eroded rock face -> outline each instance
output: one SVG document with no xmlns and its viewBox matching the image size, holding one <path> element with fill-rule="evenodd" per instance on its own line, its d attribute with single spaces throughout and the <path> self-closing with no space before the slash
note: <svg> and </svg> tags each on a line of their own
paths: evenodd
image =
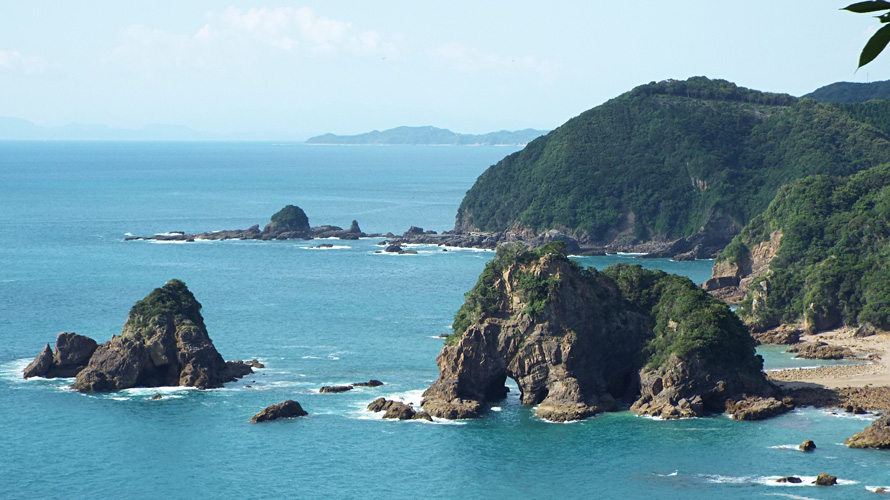
<svg viewBox="0 0 890 500">
<path fill-rule="evenodd" d="M 67 378 L 76 376 L 81 370 L 85 368 L 90 358 L 97 348 L 96 341 L 88 337 L 74 333 L 62 332 L 57 335 L 55 353 L 50 348 L 48 343 L 44 349 L 24 371 L 24 379 L 37 376 L 48 378 Z"/>
<path fill-rule="evenodd" d="M 730 304 L 738 304 L 744 299 L 756 279 L 767 274 L 769 270 L 769 264 L 776 255 L 779 249 L 783 234 L 779 231 L 772 232 L 768 241 L 761 242 L 735 262 L 726 261 L 716 262 L 712 272 L 712 277 L 703 284 L 703 288 L 716 297 Z"/>
<path fill-rule="evenodd" d="M 646 347 L 658 335 L 679 340 L 690 327 L 683 318 L 655 317 L 648 309 L 656 287 L 688 286 L 689 300 L 705 308 L 726 308 L 690 283 L 679 284 L 667 275 L 624 266 L 611 273 L 581 270 L 560 252 L 531 254 L 519 252 L 512 261 L 507 254 L 518 250 L 502 249 L 486 270 L 458 317 L 473 316 L 467 328 L 450 339 L 437 357 L 440 378 L 424 393 L 423 408 L 437 418 L 470 418 L 478 416 L 485 402 L 502 399 L 506 394 L 504 383 L 508 376 L 517 382 L 523 405 L 537 405 L 537 416 L 552 421 L 577 420 L 617 408 L 617 398 L 633 404 L 632 411 L 669 418 L 689 417 L 724 411 L 726 400 L 741 393 L 771 395 L 774 389 L 760 373 L 760 360 L 754 357 L 753 341 L 729 310 L 717 312 L 721 324 L 727 322 L 734 330 L 725 351 L 739 349 L 739 354 L 728 354 L 726 362 L 718 363 L 710 356 L 686 355 L 663 359 L 647 368 Z"/>
<path fill-rule="evenodd" d="M 99 392 L 114 391 L 132 387 L 189 386 L 203 389 L 221 387 L 223 383 L 252 372 L 249 366 L 240 362 L 226 363 L 216 350 L 208 334 L 200 312 L 201 306 L 182 281 L 172 280 L 134 305 L 123 327 L 121 335 L 97 347 L 86 367 L 78 373 L 73 388 L 82 392 Z"/>
<path fill-rule="evenodd" d="M 846 440 L 845 444 L 852 448 L 863 448 L 890 449 L 890 412 L 886 412 L 868 427 Z"/>
</svg>

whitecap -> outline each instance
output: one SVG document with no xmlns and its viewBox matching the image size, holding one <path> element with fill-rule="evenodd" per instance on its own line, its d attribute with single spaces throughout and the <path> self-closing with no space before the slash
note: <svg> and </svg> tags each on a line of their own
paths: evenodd
<svg viewBox="0 0 890 500">
<path fill-rule="evenodd" d="M 492 411 L 497 412 L 501 412 L 502 410 L 502 408 L 498 406 L 493 406 L 489 409 Z"/>
<path fill-rule="evenodd" d="M 673 477 L 678 475 L 678 471 L 676 470 L 672 472 L 667 474 L 660 474 L 656 473 L 655 475 L 661 477 Z"/>
</svg>

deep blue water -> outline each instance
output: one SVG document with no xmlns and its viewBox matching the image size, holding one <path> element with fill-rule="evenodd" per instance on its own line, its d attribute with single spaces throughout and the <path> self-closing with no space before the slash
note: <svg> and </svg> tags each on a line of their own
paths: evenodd
<svg viewBox="0 0 890 500">
<path fill-rule="evenodd" d="M 492 252 L 421 247 L 419 255 L 375 255 L 377 240 L 338 242 L 329 250 L 310 249 L 319 242 L 199 242 L 187 244 L 122 241 L 125 234 L 242 228 L 267 222 L 270 215 L 289 202 L 304 207 L 313 224 L 347 225 L 355 218 L 367 232 L 402 232 L 413 224 L 436 230 L 450 229 L 460 199 L 481 171 L 515 149 L 491 147 L 324 147 L 264 143 L 0 143 L 0 498 L 406 498 L 454 499 L 471 498 L 757 498 L 777 495 L 816 498 L 870 498 L 867 486 L 890 485 L 890 453 L 846 449 L 841 442 L 868 424 L 866 419 L 806 409 L 764 422 L 734 422 L 724 417 L 665 422 L 621 412 L 570 424 L 547 424 L 519 405 L 516 392 L 478 421 L 442 423 L 384 421 L 362 409 L 378 396 L 415 400 L 437 376 L 435 359 L 453 316 Z M 157 388 L 108 395 L 82 395 L 65 389 L 68 380 L 21 380 L 21 369 L 58 331 L 73 331 L 105 341 L 119 331 L 131 305 L 172 277 L 184 280 L 201 303 L 210 335 L 226 359 L 260 358 L 268 368 L 217 391 L 163 389 L 164 399 L 150 400 Z M 261 408 L 288 398 L 299 400 L 310 417 L 258 425 L 246 421 Z M 775 475 L 815 476 L 822 471 L 839 476 L 844 484 L 830 489 L 770 484 Z M 712 263 L 647 260 L 639 262 L 704 281 Z M 368 380 L 382 379 L 387 385 L 339 394 L 317 394 L 319 386 Z M 603 267 L 614 261 L 638 262 L 629 256 L 580 258 L 582 264 Z M 811 455 L 789 449 L 807 438 L 820 447 Z"/>
</svg>

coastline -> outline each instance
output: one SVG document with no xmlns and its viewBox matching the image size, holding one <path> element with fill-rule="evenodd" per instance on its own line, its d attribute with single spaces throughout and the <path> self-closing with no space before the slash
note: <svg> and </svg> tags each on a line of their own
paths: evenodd
<svg viewBox="0 0 890 500">
<path fill-rule="evenodd" d="M 812 335 L 801 337 L 801 342 L 816 341 L 824 342 L 832 346 L 849 348 L 864 363 L 848 365 L 822 366 L 813 368 L 794 368 L 766 371 L 767 378 L 787 391 L 803 405 L 844 407 L 849 405 L 858 406 L 867 410 L 890 410 L 890 333 L 880 332 L 868 337 L 855 337 L 853 328 L 844 327 Z"/>
</svg>

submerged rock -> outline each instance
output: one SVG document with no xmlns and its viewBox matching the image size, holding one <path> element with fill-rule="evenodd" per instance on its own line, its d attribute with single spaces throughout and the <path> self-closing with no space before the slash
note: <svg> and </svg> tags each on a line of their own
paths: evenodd
<svg viewBox="0 0 890 500">
<path fill-rule="evenodd" d="M 846 445 L 852 448 L 861 448 L 890 449 L 890 412 L 885 412 L 882 416 L 873 422 L 869 427 L 849 438 L 845 442 Z"/>
<path fill-rule="evenodd" d="M 801 478 L 794 476 L 789 476 L 785 477 L 782 477 L 776 480 L 776 483 L 783 483 L 798 484 L 802 483 L 802 482 Z"/>
<path fill-rule="evenodd" d="M 250 423 L 256 423 L 275 420 L 285 418 L 294 418 L 309 415 L 298 402 L 293 400 L 286 400 L 284 402 L 268 406 L 250 419 Z"/>
<path fill-rule="evenodd" d="M 216 350 L 208 334 L 200 312 L 201 306 L 182 281 L 172 280 L 134 305 L 130 312 L 120 335 L 97 347 L 86 367 L 78 373 L 73 388 L 82 392 L 101 392 L 114 391 L 133 387 L 188 386 L 204 389 L 220 387 L 225 383 L 252 372 L 249 366 L 239 362 L 226 363 Z"/>
<path fill-rule="evenodd" d="M 440 376 L 424 393 L 422 407 L 437 418 L 470 418 L 478 416 L 486 402 L 501 400 L 506 394 L 504 383 L 508 376 L 519 385 L 522 405 L 537 405 L 536 415 L 551 421 L 570 421 L 617 409 L 616 399 L 632 402 L 631 411 L 671 419 L 724 411 L 727 399 L 742 399 L 743 394 L 768 398 L 780 392 L 765 379 L 749 333 L 734 314 L 687 279 L 622 264 L 600 272 L 593 269 L 583 270 L 564 255 L 564 247 L 556 242 L 533 253 L 516 244 L 501 246 L 456 316 L 454 331 L 437 357 Z"/>
</svg>

